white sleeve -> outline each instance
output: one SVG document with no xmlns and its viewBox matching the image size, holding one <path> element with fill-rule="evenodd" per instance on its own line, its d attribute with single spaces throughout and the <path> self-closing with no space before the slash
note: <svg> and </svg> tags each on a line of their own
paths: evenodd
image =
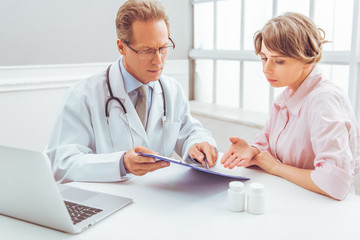
<svg viewBox="0 0 360 240">
<path fill-rule="evenodd" d="M 128 179 L 130 175 L 121 177 L 120 170 L 120 160 L 124 152 L 103 153 L 99 154 L 96 152 L 94 132 L 92 126 L 90 112 L 90 108 L 87 103 L 84 96 L 80 97 L 73 92 L 69 91 L 60 109 L 46 152 L 50 159 L 52 165 L 52 169 L 56 180 L 61 182 L 82 181 L 107 182 L 120 181 Z"/>
</svg>

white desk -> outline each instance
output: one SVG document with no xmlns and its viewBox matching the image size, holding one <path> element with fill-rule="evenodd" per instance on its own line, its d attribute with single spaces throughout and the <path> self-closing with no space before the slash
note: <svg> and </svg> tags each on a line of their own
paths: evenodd
<svg viewBox="0 0 360 240">
<path fill-rule="evenodd" d="M 308 239 L 344 239 L 349 240 L 360 239 L 360 197 L 351 194 L 343 201 L 337 201 L 301 188 L 283 179 L 268 174 L 256 169 L 243 169 L 243 175 L 252 178 L 244 183 L 248 186 L 252 182 L 258 182 L 265 185 L 266 195 L 266 202 L 265 215 L 253 215 L 246 212 L 231 212 L 226 209 L 226 203 L 228 184 L 232 179 L 208 174 L 173 164 L 169 167 L 141 177 L 136 177 L 126 182 L 116 183 L 70 183 L 73 185 L 85 188 L 133 198 L 133 203 L 82 233 L 77 235 L 71 235 L 20 221 L 0 215 L 0 240 L 32 239 L 36 240 L 79 239 L 89 240 L 96 239 L 204 239 L 273 239 L 277 240 L 284 239 Z"/>
</svg>

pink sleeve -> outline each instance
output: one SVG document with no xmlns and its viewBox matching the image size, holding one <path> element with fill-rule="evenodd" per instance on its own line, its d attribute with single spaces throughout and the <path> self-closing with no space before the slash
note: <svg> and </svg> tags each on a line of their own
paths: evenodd
<svg viewBox="0 0 360 240">
<path fill-rule="evenodd" d="M 340 200 L 344 199 L 352 187 L 354 179 L 354 170 L 353 166 L 354 158 L 350 146 L 350 129 L 357 126 L 352 126 L 352 122 L 348 111 L 352 110 L 344 103 L 342 98 L 336 95 L 326 94 L 318 94 L 310 106 L 310 127 L 312 148 L 315 154 L 314 165 L 315 169 L 311 175 L 312 179 L 316 185 L 331 196 Z"/>
<path fill-rule="evenodd" d="M 270 123 L 271 117 L 266 123 L 264 127 L 261 132 L 257 135 L 253 144 L 251 145 L 257 148 L 260 152 L 267 150 L 270 151 L 269 139 L 270 129 Z"/>
<path fill-rule="evenodd" d="M 322 160 L 317 162 L 318 167 L 316 167 L 314 171 L 312 171 L 311 175 L 312 179 L 317 186 L 328 194 L 336 199 L 342 200 L 345 199 L 351 188 L 353 180 L 353 177 L 349 173 L 333 164 L 326 163 L 326 160 Z"/>
</svg>

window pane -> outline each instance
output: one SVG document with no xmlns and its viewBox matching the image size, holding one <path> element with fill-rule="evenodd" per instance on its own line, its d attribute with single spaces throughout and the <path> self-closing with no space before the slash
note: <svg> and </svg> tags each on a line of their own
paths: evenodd
<svg viewBox="0 0 360 240">
<path fill-rule="evenodd" d="M 217 41 L 217 49 L 226 50 L 240 50 L 240 23 L 241 1 L 237 0 L 228 0 L 224 1 L 217 2 L 217 35 L 216 33 Z"/>
<path fill-rule="evenodd" d="M 324 77 L 328 79 L 344 90 L 347 94 L 348 92 L 349 81 L 348 83 L 349 76 L 349 66 L 345 65 L 336 65 L 322 64 L 318 64 L 322 71 Z"/>
<path fill-rule="evenodd" d="M 286 12 L 295 12 L 303 14 L 307 16 L 309 16 L 309 0 L 300 0 L 302 1 L 296 0 L 278 0 L 278 15 L 284 14 Z"/>
<path fill-rule="evenodd" d="M 264 112 L 269 112 L 269 85 L 263 73 L 262 68 L 262 62 L 244 62 L 244 103 L 244 109 L 253 111 Z"/>
<path fill-rule="evenodd" d="M 194 7 L 194 44 L 195 49 L 213 49 L 214 47 L 213 34 L 214 36 L 214 11 L 213 9 L 214 5 L 211 1 L 207 3 L 203 3 L 195 4 Z"/>
<path fill-rule="evenodd" d="M 351 49 L 352 27 L 353 5 L 353 0 L 315 0 L 315 13 L 314 20 L 317 26 L 318 26 L 324 30 L 326 34 L 326 40 L 332 41 L 323 45 L 323 50 L 342 50 L 347 51 Z"/>
<path fill-rule="evenodd" d="M 232 107 L 239 107 L 239 102 L 240 70 L 240 65 L 239 61 L 232 61 L 220 60 L 217 61 L 216 88 L 217 93 L 216 94 L 216 104 L 221 105 Z"/>
<path fill-rule="evenodd" d="M 195 93 L 194 99 L 199 101 L 208 103 L 212 103 L 213 87 L 213 73 L 212 69 L 214 68 L 213 60 L 196 60 L 195 63 L 195 81 L 194 85 Z"/>
<path fill-rule="evenodd" d="M 265 24 L 272 16 L 272 1 L 266 0 L 245 0 L 245 7 L 244 40 L 244 50 L 254 50 L 253 37 L 256 31 L 262 29 Z"/>
</svg>

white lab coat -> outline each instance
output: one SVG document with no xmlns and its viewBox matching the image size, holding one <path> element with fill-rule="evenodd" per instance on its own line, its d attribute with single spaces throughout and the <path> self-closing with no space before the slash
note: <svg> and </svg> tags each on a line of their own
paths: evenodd
<svg viewBox="0 0 360 240">
<path fill-rule="evenodd" d="M 82 80 L 69 89 L 61 106 L 48 147 L 46 151 L 50 159 L 56 180 L 61 182 L 78 181 L 85 181 L 108 182 L 125 180 L 129 178 L 131 174 L 121 177 L 119 161 L 125 152 L 133 147 L 130 133 L 130 129 L 123 111 L 119 104 L 114 101 L 110 101 L 110 127 L 115 150 L 112 145 L 105 114 L 105 102 L 108 98 L 109 94 L 106 83 L 106 71 L 105 71 L 86 79 Z M 186 159 L 189 148 L 196 143 L 205 141 L 217 146 L 209 131 L 204 129 L 199 121 L 193 118 L 190 113 L 188 102 L 179 83 L 171 77 L 162 76 L 161 80 L 164 89 L 167 114 L 167 122 L 163 125 L 163 104 L 162 92 L 159 82 L 155 82 L 152 97 L 152 104 L 149 114 L 146 132 L 124 87 L 124 83 L 119 67 L 120 59 L 111 66 L 109 75 L 111 87 L 114 95 L 122 101 L 128 113 L 128 117 L 134 138 L 135 146 L 144 146 L 164 156 L 171 156 L 174 152 Z"/>
</svg>

